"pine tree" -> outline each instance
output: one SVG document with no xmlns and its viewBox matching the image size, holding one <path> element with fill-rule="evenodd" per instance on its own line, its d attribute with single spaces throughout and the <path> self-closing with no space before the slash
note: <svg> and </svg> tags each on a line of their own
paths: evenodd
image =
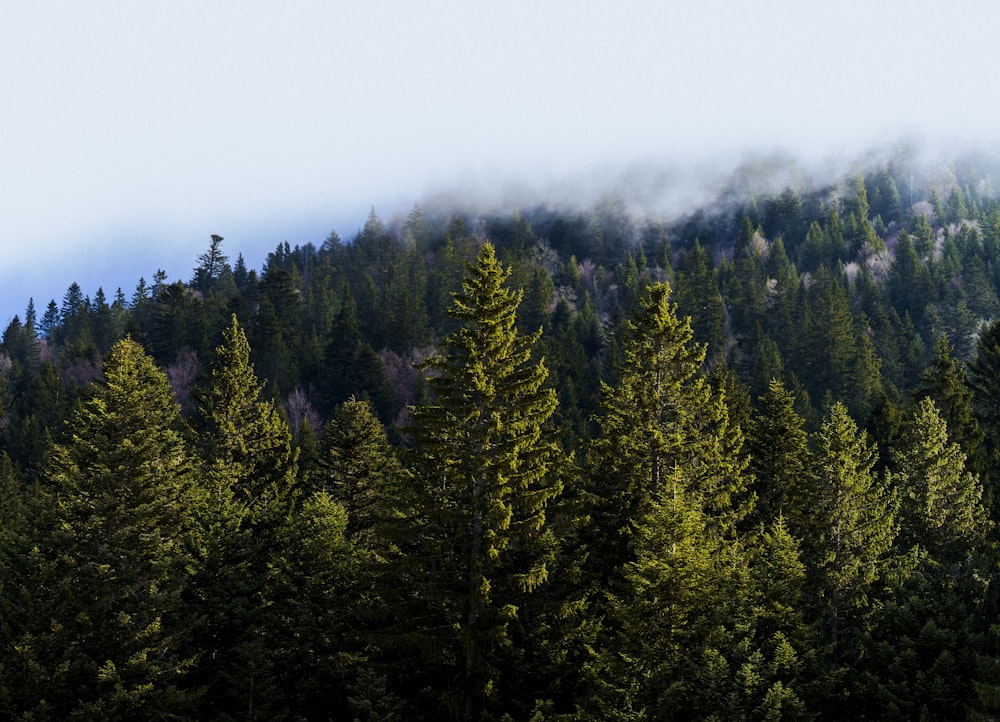
<svg viewBox="0 0 1000 722">
<path fill-rule="evenodd" d="M 21 597 L 20 618 L 6 623 L 17 634 L 7 642 L 15 651 L 6 672 L 20 670 L 21 680 L 32 680 L 20 689 L 7 690 L 8 712 L 39 718 L 119 719 L 168 718 L 191 713 L 197 696 L 183 681 L 194 660 L 182 653 L 192 622 L 182 601 L 196 558 L 198 544 L 195 519 L 205 500 L 192 475 L 193 465 L 178 429 L 179 413 L 166 378 L 136 342 L 126 339 L 113 346 L 104 364 L 104 382 L 75 412 L 72 439 L 56 445 L 39 490 L 40 507 L 35 514 L 35 543 L 26 573 L 16 581 Z"/>
<path fill-rule="evenodd" d="M 795 398 L 779 381 L 772 381 L 767 392 L 758 400 L 758 408 L 752 416 L 747 436 L 747 449 L 750 459 L 748 471 L 753 479 L 756 496 L 755 519 L 769 526 L 780 516 L 785 517 L 796 536 L 802 537 L 809 529 L 811 511 L 803 498 L 807 484 L 808 447 L 804 421 L 794 410 Z"/>
<path fill-rule="evenodd" d="M 742 475 L 743 464 L 735 460 L 743 441 L 740 429 L 730 427 L 724 396 L 713 391 L 700 371 L 706 348 L 693 343 L 690 321 L 678 319 L 676 305 L 670 302 L 670 287 L 664 283 L 650 286 L 627 327 L 623 361 L 617 368 L 618 386 L 603 385 L 603 411 L 598 418 L 601 431 L 588 453 L 595 548 L 603 550 L 598 558 L 599 576 L 606 580 L 632 557 L 632 527 L 646 517 L 656 500 L 676 494 L 694 492 L 706 509 L 719 517 L 718 523 L 730 526 L 749 510 L 738 505 L 745 500 Z"/>
<path fill-rule="evenodd" d="M 221 242 L 225 239 L 217 234 L 212 234 L 209 249 L 198 257 L 199 264 L 195 271 L 190 285 L 202 294 L 207 295 L 214 287 L 225 272 L 229 271 L 228 258 L 221 252 Z"/>
<path fill-rule="evenodd" d="M 384 428 L 375 416 L 370 403 L 351 398 L 336 408 L 333 418 L 324 426 L 319 469 L 310 476 L 310 485 L 319 490 L 327 492 L 347 510 L 347 536 L 369 549 L 375 549 L 384 544 L 388 526 L 397 515 L 393 506 L 401 502 L 403 471 L 391 448 Z"/>
<path fill-rule="evenodd" d="M 946 426 L 933 401 L 926 397 L 919 402 L 892 453 L 894 463 L 889 480 L 900 494 L 900 533 L 896 541 L 898 561 L 868 620 L 869 632 L 862 641 L 864 649 L 860 667 L 867 679 L 862 693 L 874 714 L 903 718 L 954 719 L 964 717 L 964 709 L 972 695 L 977 654 L 984 652 L 981 602 L 987 590 L 988 573 L 976 551 L 989 530 L 986 513 L 979 501 L 982 491 L 977 477 L 965 470 L 965 458 L 958 444 L 949 441 Z"/>
<path fill-rule="evenodd" d="M 895 495 L 873 471 L 877 456 L 864 431 L 859 432 L 844 406 L 838 402 L 833 406 L 813 440 L 815 449 L 809 481 L 811 488 L 805 502 L 812 511 L 812 529 L 804 539 L 804 556 L 811 573 L 810 588 L 814 618 L 824 624 L 826 630 L 822 638 L 829 651 L 830 671 L 836 674 L 851 664 L 851 652 L 864 633 L 859 617 L 867 601 L 867 594 L 880 575 L 897 533 L 896 517 L 898 504 Z M 836 710 L 841 698 L 831 697 L 830 706 Z"/>
<path fill-rule="evenodd" d="M 901 317 L 909 315 L 918 329 L 923 327 L 927 305 L 934 303 L 937 297 L 928 269 L 921 259 L 922 253 L 930 253 L 931 249 L 924 250 L 919 240 L 912 240 L 909 234 L 902 232 L 895 250 L 895 257 L 892 264 L 888 281 L 888 298 Z"/>
<path fill-rule="evenodd" d="M 950 561 L 966 558 L 982 541 L 990 525 L 985 510 L 981 504 L 982 490 L 978 477 L 966 470 L 966 456 L 957 443 L 950 441 L 946 424 L 933 400 L 924 397 L 918 404 L 893 456 L 896 472 L 890 477 L 901 493 L 901 536 L 908 544 L 924 546 L 937 560 Z"/>
<path fill-rule="evenodd" d="M 288 573 L 300 574 L 305 579 L 288 579 L 285 583 L 310 588 L 317 599 L 328 590 L 349 590 L 348 598 L 338 596 L 336 609 L 310 612 L 298 600 L 299 594 L 285 594 L 293 610 L 304 610 L 300 624 L 317 626 L 312 636 L 326 640 L 330 635 L 315 618 L 330 617 L 328 624 L 342 630 L 338 644 L 325 650 L 330 657 L 322 662 L 345 677 L 344 665 L 353 668 L 346 675 L 355 686 L 371 677 L 381 691 L 354 689 L 354 703 L 377 707 L 392 699 L 384 690 L 388 673 L 380 673 L 369 664 L 369 660 L 391 671 L 396 678 L 405 676 L 406 657 L 410 651 L 396 635 L 412 630 L 401 611 L 409 608 L 411 589 L 400 581 L 413 578 L 415 557 L 408 557 L 404 551 L 412 551 L 406 523 L 412 491 L 406 474 L 369 402 L 352 398 L 337 407 L 333 417 L 323 428 L 322 450 L 317 468 L 308 477 L 308 486 L 314 490 L 301 515 L 308 519 L 317 509 L 327 513 L 334 505 L 346 515 L 341 533 L 352 549 L 351 565 L 338 581 L 332 569 L 329 578 L 323 577 L 323 567 L 317 565 L 320 579 L 311 579 L 309 563 L 291 561 L 296 555 L 290 553 Z M 291 537 L 301 539 L 300 522 L 294 522 Z M 302 673 L 312 675 L 307 664 Z M 312 642 L 306 641 L 307 648 L 314 649 Z"/>
<path fill-rule="evenodd" d="M 469 720 L 485 718 L 494 710 L 514 706 L 516 690 L 504 689 L 501 668 L 512 661 L 508 630 L 525 598 L 546 582 L 550 534 L 546 528 L 546 510 L 560 490 L 550 482 L 549 468 L 557 459 L 557 449 L 544 428 L 556 405 L 554 392 L 545 386 L 547 372 L 543 363 L 532 361 L 531 347 L 539 335 L 521 336 L 516 333 L 516 311 L 522 295 L 503 286 L 508 273 L 497 260 L 492 245 L 487 243 L 468 272 L 449 314 L 460 327 L 446 339 L 445 352 L 424 362 L 432 400 L 413 409 L 413 434 L 420 490 L 418 517 L 425 561 L 423 581 L 433 617 L 424 631 L 446 630 L 435 666 L 457 682 L 448 686 L 444 701 L 455 716 Z"/>
<path fill-rule="evenodd" d="M 274 565 L 285 530 L 296 507 L 296 459 L 290 432 L 273 401 L 260 399 L 263 387 L 253 372 L 248 341 L 234 314 L 217 351 L 209 388 L 201 393 L 201 414 L 205 427 L 199 436 L 204 474 L 212 502 L 202 521 L 206 538 L 206 560 L 195 582 L 193 604 L 205 621 L 200 631 L 202 655 L 195 673 L 206 690 L 203 710 L 213 716 L 234 716 L 264 719 L 280 715 L 284 709 L 275 675 L 275 656 L 280 650 L 280 626 L 273 618 L 279 611 L 272 594 L 276 573 Z"/>
<path fill-rule="evenodd" d="M 352 397 L 363 398 L 370 400 L 383 423 L 391 423 L 399 410 L 400 404 L 387 380 L 384 366 L 372 346 L 363 339 L 357 314 L 356 303 L 346 283 L 342 289 L 339 309 L 333 319 L 328 341 L 324 353 L 324 366 L 320 379 L 321 391 L 328 409 L 332 412 L 335 406 Z"/>
<path fill-rule="evenodd" d="M 207 428 L 201 438 L 204 446 L 203 455 L 209 467 L 209 475 L 216 486 L 225 486 L 248 513 L 253 524 L 288 515 L 292 503 L 296 473 L 296 456 L 292 447 L 291 434 L 275 403 L 261 398 L 263 385 L 257 378 L 250 360 L 250 346 L 234 314 L 229 326 L 223 333 L 224 344 L 216 349 L 217 362 L 213 365 L 211 385 L 202 395 L 202 414 Z"/>
<path fill-rule="evenodd" d="M 60 312 L 58 307 L 54 300 L 50 300 L 39 325 L 39 331 L 41 335 L 51 342 L 56 342 L 56 335 L 60 321 Z"/>
<path fill-rule="evenodd" d="M 705 344 L 708 359 L 721 359 L 725 352 L 724 315 L 724 302 L 719 290 L 716 270 L 710 267 L 708 255 L 697 241 L 691 252 L 685 255 L 683 263 L 678 265 L 676 276 L 676 299 L 679 311 L 683 316 L 689 316 L 695 339 Z M 626 308 L 632 307 L 633 303 L 627 303 Z"/>
<path fill-rule="evenodd" d="M 698 718 L 705 708 L 698 701 L 702 692 L 697 679 L 703 668 L 706 638 L 722 624 L 720 601 L 732 579 L 731 570 L 721 563 L 720 540 L 694 498 L 681 489 L 649 504 L 643 522 L 632 531 L 634 560 L 625 565 L 625 585 L 612 600 L 612 617 L 619 631 L 602 644 L 602 671 L 587 703 L 594 719 L 623 720 Z M 705 704 L 708 708 L 719 703 L 717 696 Z"/>
<path fill-rule="evenodd" d="M 359 621 L 368 606 L 376 603 L 360 575 L 359 559 L 346 535 L 347 513 L 328 493 L 320 491 L 308 496 L 297 510 L 292 522 L 283 528 L 280 543 L 272 560 L 273 579 L 269 585 L 268 603 L 275 609 L 268 617 L 274 625 L 265 629 L 269 656 L 273 657 L 274 681 L 280 703 L 245 716 L 269 719 L 286 715 L 290 719 L 329 719 L 332 711 L 343 714 L 348 708 L 358 705 L 364 673 L 373 673 L 365 658 L 368 648 Z M 385 708 L 393 704 L 392 697 L 383 690 L 378 698 L 363 700 L 372 706 Z"/>
<path fill-rule="evenodd" d="M 802 614 L 800 600 L 805 574 L 795 539 L 788 533 L 780 517 L 750 544 L 726 541 L 695 501 L 682 493 L 659 501 L 636 533 L 636 560 L 626 565 L 627 587 L 613 598 L 612 611 L 619 631 L 606 644 L 603 656 L 605 670 L 588 701 L 589 713 L 600 719 L 712 720 L 717 719 L 809 719 L 805 700 L 812 661 L 810 630 Z"/>
<path fill-rule="evenodd" d="M 821 403 L 823 399 L 846 400 L 850 394 L 856 392 L 858 350 L 858 340 L 843 278 L 822 266 L 816 273 L 813 282 L 806 295 L 802 336 L 804 347 L 800 349 L 801 369 L 802 378 L 808 382 L 808 389 L 811 397 Z"/>
<path fill-rule="evenodd" d="M 933 400 L 947 426 L 949 439 L 959 444 L 966 457 L 967 466 L 972 471 L 979 472 L 983 467 L 981 448 L 984 438 L 983 432 L 973 414 L 974 396 L 967 382 L 967 376 L 964 364 L 954 356 L 954 350 L 945 335 L 938 338 L 934 359 L 921 375 L 919 385 L 914 394 L 915 398 L 925 397 Z"/>
<path fill-rule="evenodd" d="M 986 484 L 984 491 L 984 502 L 994 523 L 1000 521 L 1000 491 L 996 488 L 1000 480 L 1000 319 L 989 326 L 982 334 L 978 342 L 976 356 L 968 366 L 968 383 L 973 395 L 973 413 L 985 436 L 983 446 L 984 454 L 983 477 Z"/>
</svg>

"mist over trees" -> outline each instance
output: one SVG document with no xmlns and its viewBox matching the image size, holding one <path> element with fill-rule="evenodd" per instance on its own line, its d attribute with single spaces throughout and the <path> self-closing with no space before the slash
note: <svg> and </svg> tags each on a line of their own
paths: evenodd
<svg viewBox="0 0 1000 722">
<path fill-rule="evenodd" d="M 215 234 L 185 281 L 158 270 L 127 293 L 69 287 L 63 296 L 14 316 L 0 339 L 0 715 L 14 719 L 601 720 L 992 719 L 1000 713 L 1000 639 L 996 631 L 1000 505 L 1000 196 L 992 188 L 988 159 L 970 157 L 928 169 L 902 154 L 825 182 L 766 183 L 747 169 L 710 201 L 669 218 L 634 211 L 627 197 L 605 196 L 586 206 L 471 212 L 458 205 L 419 208 L 388 222 L 373 210 L 355 237 L 294 246 L 280 242 L 257 269 Z"/>
</svg>

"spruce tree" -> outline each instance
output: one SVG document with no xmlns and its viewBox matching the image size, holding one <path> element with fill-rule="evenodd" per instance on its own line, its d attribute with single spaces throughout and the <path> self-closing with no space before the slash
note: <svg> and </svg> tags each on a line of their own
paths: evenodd
<svg viewBox="0 0 1000 722">
<path fill-rule="evenodd" d="M 968 384 L 972 391 L 973 405 L 973 414 L 984 434 L 983 457 L 984 502 L 994 523 L 1000 521 L 1000 491 L 996 488 L 1000 480 L 1000 319 L 992 323 L 980 336 L 975 357 L 970 363 L 968 369 Z"/>
<path fill-rule="evenodd" d="M 967 382 L 967 374 L 964 364 L 954 356 L 954 350 L 946 336 L 942 335 L 938 338 L 934 357 L 920 377 L 920 383 L 914 395 L 917 399 L 923 396 L 933 400 L 948 428 L 948 435 L 951 440 L 959 444 L 966 455 L 970 470 L 979 471 L 982 466 L 981 451 L 983 433 L 973 414 L 974 396 Z"/>
<path fill-rule="evenodd" d="M 873 470 L 878 455 L 864 431 L 859 432 L 844 404 L 834 404 L 813 440 L 814 450 L 809 477 L 809 491 L 804 500 L 811 511 L 812 527 L 803 539 L 804 557 L 811 573 L 807 593 L 815 620 L 822 625 L 821 645 L 828 653 L 829 671 L 843 691 L 844 683 L 838 678 L 854 662 L 853 655 L 865 633 L 862 621 L 870 590 L 882 574 L 897 533 L 897 497 Z M 830 710 L 842 714 L 846 711 L 839 707 L 847 698 L 842 695 L 832 695 L 829 700 Z"/>
<path fill-rule="evenodd" d="M 194 479 L 192 459 L 178 430 L 180 415 L 167 380 L 137 343 L 127 338 L 113 346 L 104 364 L 104 381 L 77 409 L 72 422 L 72 437 L 54 448 L 37 493 L 33 515 L 35 542 L 21 576 L 7 583 L 17 585 L 19 618 L 5 620 L 13 636 L 6 644 L 15 650 L 4 673 L 19 672 L 22 686 L 5 694 L 8 713 L 32 718 L 131 719 L 173 718 L 192 713 L 197 696 L 184 682 L 194 660 L 184 652 L 193 621 L 183 602 L 199 550 L 195 517 L 205 505 L 204 497 Z"/>
<path fill-rule="evenodd" d="M 651 285 L 629 323 L 615 385 L 605 384 L 600 436 L 589 449 L 589 489 L 594 583 L 609 596 L 603 608 L 606 618 L 594 683 L 585 703 L 588 713 L 599 719 L 706 719 L 714 712 L 737 716 L 764 703 L 768 683 L 741 696 L 738 670 L 745 668 L 759 679 L 771 661 L 773 633 L 759 638 L 754 587 L 754 551 L 737 537 L 738 524 L 752 511 L 753 495 L 746 487 L 741 428 L 731 422 L 723 378 L 714 389 L 700 370 L 705 348 L 693 343 L 689 322 L 678 319 L 667 284 Z M 793 692 L 786 698 L 789 708 L 801 706 Z M 771 695 L 776 706 L 783 687 L 777 686 Z"/>
<path fill-rule="evenodd" d="M 945 423 L 931 398 L 923 398 L 914 411 L 892 453 L 894 468 L 889 477 L 901 496 L 900 522 L 895 569 L 868 618 L 869 632 L 862 641 L 864 648 L 859 667 L 865 678 L 863 697 L 874 714 L 898 718 L 955 719 L 963 717 L 965 707 L 972 696 L 977 654 L 983 653 L 986 622 L 980 618 L 989 575 L 976 551 L 989 529 L 985 511 L 979 502 L 982 491 L 977 477 L 965 469 L 965 457 L 958 444 L 949 440 Z"/>
<path fill-rule="evenodd" d="M 197 671 L 198 681 L 206 688 L 204 711 L 213 716 L 275 717 L 283 709 L 275 680 L 274 657 L 279 643 L 270 636 L 277 627 L 272 589 L 275 583 L 274 560 L 279 552 L 280 540 L 295 508 L 296 453 L 292 446 L 291 433 L 273 401 L 260 399 L 263 386 L 254 373 L 247 338 L 234 315 L 217 351 L 209 388 L 200 392 L 201 414 L 205 427 L 199 435 L 203 472 L 212 502 L 203 518 L 207 549 L 205 562 L 196 580 L 193 601 L 203 619 L 200 643 L 203 651 Z"/>
<path fill-rule="evenodd" d="M 924 397 L 919 403 L 893 455 L 895 472 L 891 480 L 901 492 L 901 519 L 903 540 L 912 545 L 921 545 L 940 561 L 951 561 L 963 559 L 982 542 L 990 526 L 986 512 L 981 504 L 982 490 L 978 477 L 966 469 L 966 455 L 958 444 L 950 440 L 946 424 L 933 400 Z"/>
<path fill-rule="evenodd" d="M 742 431 L 730 425 L 724 395 L 713 391 L 700 371 L 706 347 L 692 342 L 693 332 L 688 319 L 678 319 L 676 305 L 670 302 L 670 288 L 666 283 L 650 286 L 628 324 L 623 359 L 616 369 L 618 385 L 602 384 L 603 408 L 598 417 L 601 432 L 588 451 L 588 470 L 593 522 L 593 548 L 602 550 L 596 561 L 600 578 L 607 582 L 622 565 L 633 558 L 633 529 L 661 498 L 690 493 L 696 494 L 700 504 L 716 518 L 716 523 L 730 528 L 747 513 L 743 473 L 745 463 L 737 459 L 742 443 Z"/>
<path fill-rule="evenodd" d="M 801 538 L 809 528 L 809 509 L 803 498 L 807 482 L 808 447 L 804 421 L 794 410 L 795 398 L 779 381 L 772 380 L 767 391 L 758 401 L 758 407 L 752 415 L 747 436 L 747 450 L 750 458 L 749 469 L 756 497 L 755 518 L 764 525 L 770 525 L 780 516 L 784 517 L 795 535 Z"/>
<path fill-rule="evenodd" d="M 515 315 L 522 295 L 503 285 L 509 273 L 498 261 L 492 245 L 485 243 L 448 312 L 459 328 L 447 338 L 444 351 L 423 364 L 432 396 L 428 403 L 413 409 L 412 431 L 420 486 L 415 523 L 419 526 L 424 566 L 421 579 L 430 617 L 422 626 L 425 633 L 440 637 L 432 664 L 442 679 L 454 679 L 444 692 L 444 705 L 456 717 L 468 720 L 499 716 L 504 709 L 516 709 L 517 690 L 503 688 L 502 667 L 515 663 L 509 630 L 526 598 L 546 582 L 552 538 L 546 526 L 546 512 L 560 488 L 551 482 L 550 466 L 557 461 L 557 447 L 545 428 L 556 404 L 554 392 L 545 385 L 547 372 L 542 361 L 533 361 L 531 349 L 539 334 L 518 335 Z"/>
<path fill-rule="evenodd" d="M 273 607 L 263 631 L 268 655 L 272 661 L 276 700 L 269 706 L 244 711 L 243 718 L 270 719 L 282 717 L 312 720 L 329 719 L 332 713 L 342 713 L 359 702 L 364 673 L 374 673 L 367 664 L 365 653 L 370 650 L 360 623 L 369 606 L 377 603 L 360 574 L 361 567 L 353 545 L 346 537 L 347 513 L 328 493 L 321 491 L 305 497 L 290 523 L 281 530 L 280 542 L 269 562 L 274 574 L 268 584 L 267 603 Z M 374 707 L 390 707 L 391 697 L 384 692 L 379 698 L 367 698 L 363 702 Z"/>
<path fill-rule="evenodd" d="M 390 531 L 387 527 L 398 520 L 395 509 L 402 501 L 403 470 L 390 445 L 384 428 L 376 417 L 370 402 L 357 400 L 352 397 L 337 407 L 332 418 L 324 427 L 319 468 L 309 476 L 310 485 L 319 491 L 326 491 L 347 510 L 347 536 L 369 549 L 375 549 L 383 546 Z"/>
<path fill-rule="evenodd" d="M 287 515 L 293 502 L 296 467 L 296 456 L 287 424 L 273 401 L 261 399 L 263 385 L 257 378 L 250 360 L 250 346 L 237 318 L 233 314 L 229 326 L 223 333 L 224 342 L 217 350 L 209 388 L 201 394 L 201 411 L 206 427 L 200 438 L 203 446 L 203 454 L 212 483 L 229 491 L 255 524 Z"/>
</svg>

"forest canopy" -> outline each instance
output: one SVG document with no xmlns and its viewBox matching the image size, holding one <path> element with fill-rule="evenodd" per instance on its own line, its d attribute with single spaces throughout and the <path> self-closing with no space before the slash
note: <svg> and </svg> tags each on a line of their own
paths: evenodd
<svg viewBox="0 0 1000 722">
<path fill-rule="evenodd" d="M 40 310 L 31 300 L 0 337 L 0 715 L 16 719 L 314 719 L 393 720 L 993 719 L 1000 709 L 997 524 L 1000 519 L 1000 203 L 984 159 L 964 158 L 930 172 L 900 157 L 825 183 L 754 188 L 752 175 L 738 179 L 715 200 L 670 220 L 632 211 L 627 198 L 608 196 L 583 209 L 532 207 L 472 214 L 457 207 L 417 208 L 389 223 L 373 210 L 354 239 L 278 246 L 254 269 L 214 234 L 185 282 L 158 270 L 129 294 L 71 287 Z"/>
</svg>

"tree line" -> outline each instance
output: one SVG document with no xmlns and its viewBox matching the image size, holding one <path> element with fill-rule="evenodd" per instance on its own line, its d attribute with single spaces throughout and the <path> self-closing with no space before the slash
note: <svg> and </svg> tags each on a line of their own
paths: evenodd
<svg viewBox="0 0 1000 722">
<path fill-rule="evenodd" d="M 189 281 L 141 280 L 132 296 L 86 296 L 76 283 L 38 319 L 32 302 L 0 338 L 0 460 L 0 709 L 11 718 L 406 719 L 991 719 L 1000 705 L 1000 643 L 995 630 L 1000 416 L 1000 322 L 996 322 L 1000 204 L 967 178 L 904 205 L 895 186 L 901 170 L 888 167 L 820 189 L 792 189 L 733 207 L 701 209 L 674 223 L 632 217 L 613 199 L 581 212 L 534 211 L 476 218 L 415 211 L 389 226 L 373 212 L 351 244 L 332 234 L 320 247 L 279 245 L 257 274 L 240 257 L 231 265 L 215 235 Z"/>
</svg>

